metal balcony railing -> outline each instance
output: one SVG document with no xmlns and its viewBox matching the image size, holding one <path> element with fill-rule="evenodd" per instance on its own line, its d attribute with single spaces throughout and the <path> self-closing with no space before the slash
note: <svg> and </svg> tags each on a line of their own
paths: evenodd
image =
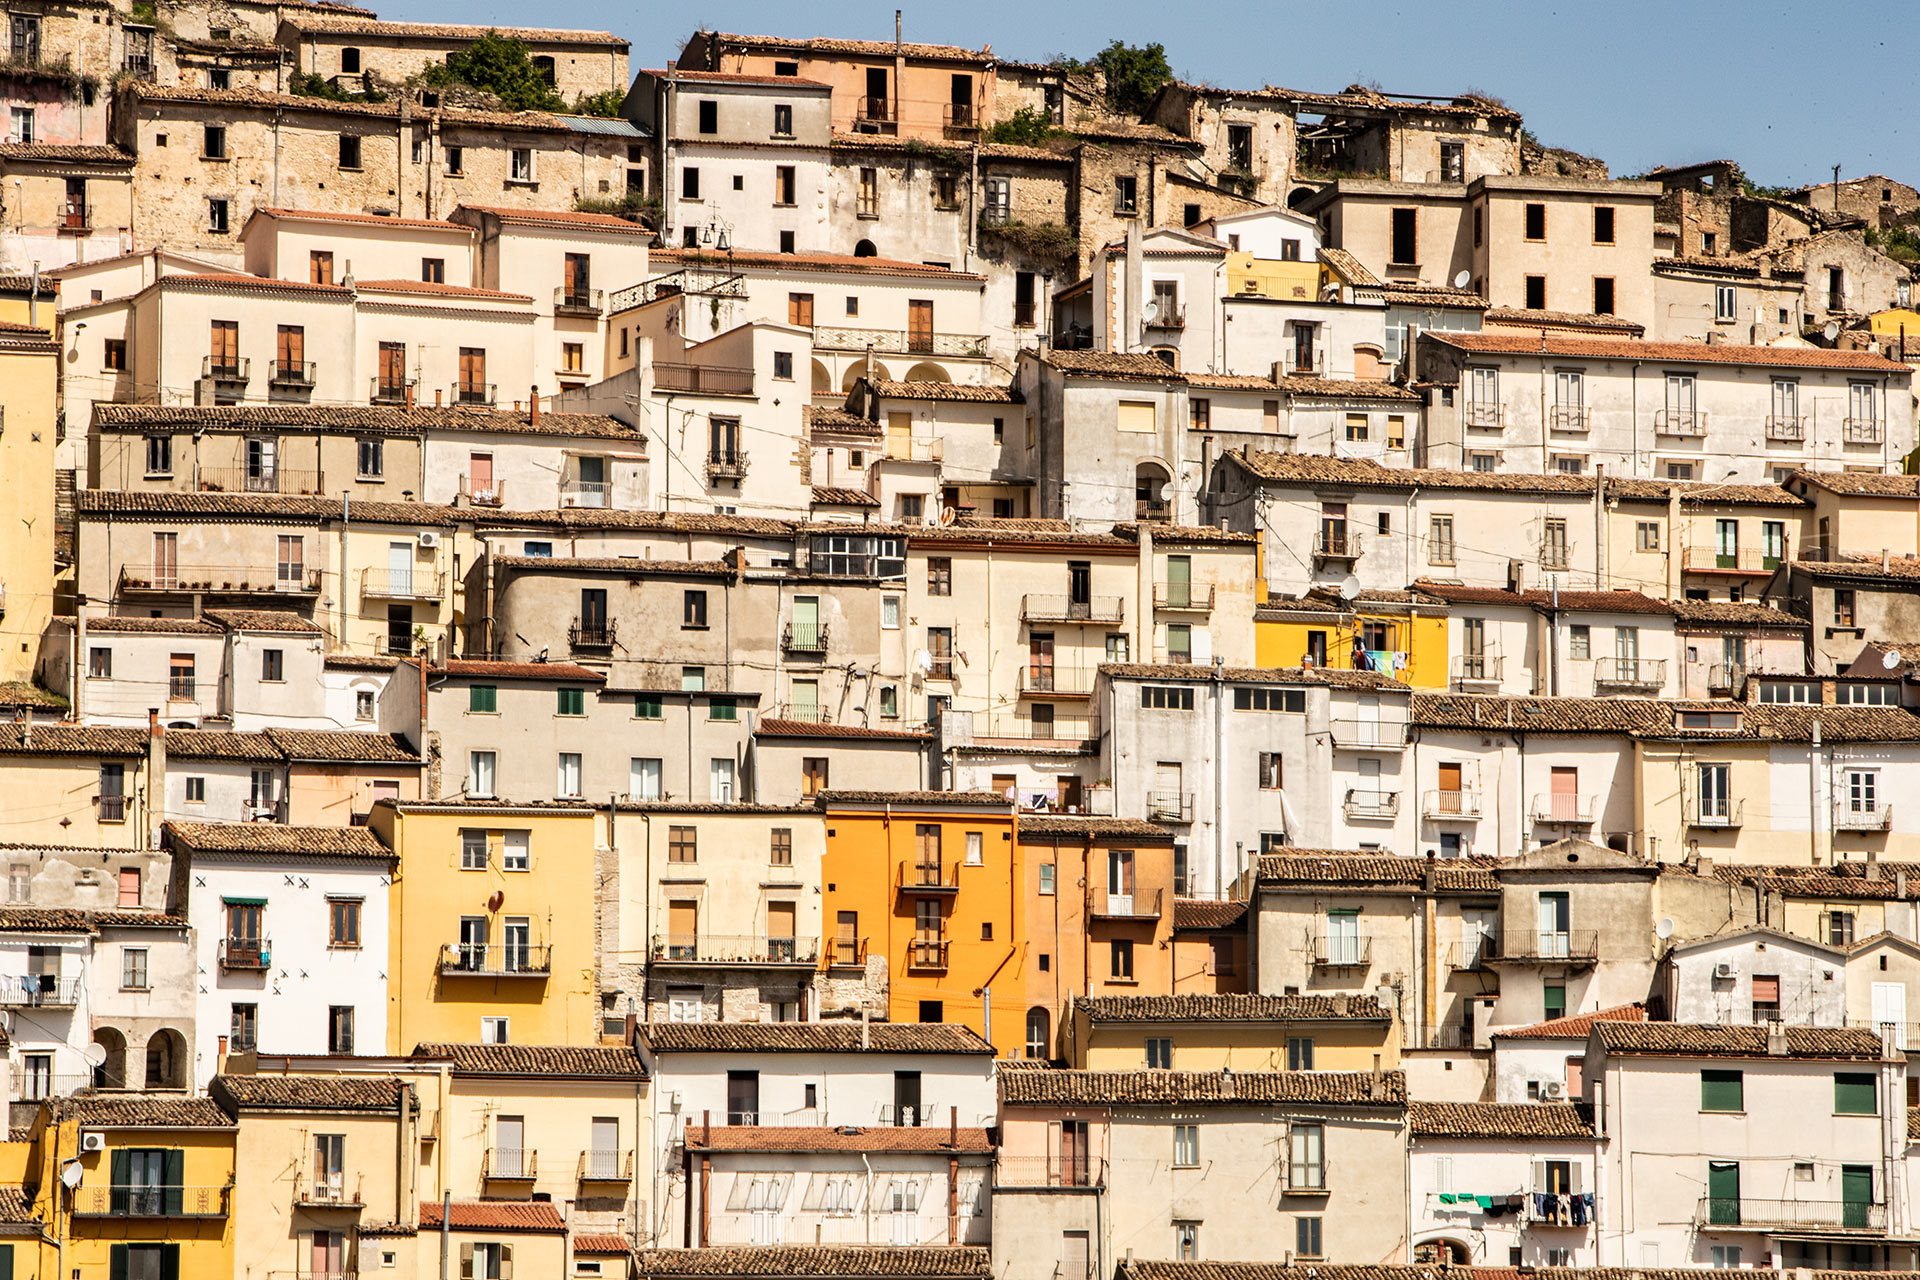
<svg viewBox="0 0 1920 1280">
<path fill-rule="evenodd" d="M 1370 936 L 1318 935 L 1313 940 L 1313 966 L 1321 968 L 1343 968 L 1368 966 L 1371 961 L 1371 940 Z"/>
<path fill-rule="evenodd" d="M 1710 691 L 1736 692 L 1745 680 L 1745 667 L 1735 664 L 1712 664 L 1709 668 L 1707 684 Z"/>
<path fill-rule="evenodd" d="M 250 938 L 226 938 L 221 940 L 219 951 L 219 965 L 225 972 L 263 972 L 271 967 L 272 947 L 270 939 Z"/>
<path fill-rule="evenodd" d="M 244 383 L 250 379 L 250 358 L 215 356 L 210 355 L 203 358 L 203 377 L 218 382 Z"/>
<path fill-rule="evenodd" d="M 1316 535 L 1313 548 L 1313 556 L 1316 561 L 1350 561 L 1359 559 L 1362 554 L 1362 537 L 1357 533 L 1348 532 L 1336 533 L 1322 530 Z"/>
<path fill-rule="evenodd" d="M 952 135 L 969 136 L 977 132 L 980 124 L 975 107 L 971 103 L 951 102 L 943 109 L 943 130 Z"/>
<path fill-rule="evenodd" d="M 1024 594 L 1021 601 L 1021 621 L 1027 622 L 1075 623 L 1081 622 L 1117 625 L 1125 620 L 1125 599 L 1118 596 L 1092 596 L 1077 598 L 1067 595 Z"/>
<path fill-rule="evenodd" d="M 1145 326 L 1150 329 L 1183 329 L 1185 325 L 1185 308 L 1174 306 L 1161 310 L 1157 310 L 1152 320 Z"/>
<path fill-rule="evenodd" d="M 709 485 L 717 479 L 726 478 L 737 480 L 743 478 L 748 468 L 748 455 L 744 450 L 728 449 L 715 449 L 708 452 L 705 463 L 705 473 Z"/>
<path fill-rule="evenodd" d="M 918 969 L 943 970 L 948 967 L 950 940 L 931 940 L 917 939 L 909 944 L 909 967 Z"/>
<path fill-rule="evenodd" d="M 232 1185 L 211 1186 L 142 1185 L 83 1186 L 73 1191 L 72 1212 L 75 1217 L 101 1218 L 226 1218 L 229 1214 Z"/>
<path fill-rule="evenodd" d="M 287 468 L 277 465 L 263 467 L 201 468 L 197 476 L 198 489 L 203 492 L 259 493 L 279 493 L 293 495 L 318 495 L 321 491 L 321 474 L 316 470 Z"/>
<path fill-rule="evenodd" d="M 888 439 L 886 446 L 886 457 L 891 460 L 925 462 L 938 462 L 944 459 L 944 442 L 936 437 L 903 437 Z"/>
<path fill-rule="evenodd" d="M 1343 812 L 1348 819 L 1371 820 L 1391 819 L 1397 817 L 1400 806 L 1400 791 L 1348 789 L 1343 800 Z"/>
<path fill-rule="evenodd" d="M 931 332 L 922 330 L 889 330 L 822 326 L 814 328 L 814 345 L 816 349 L 862 353 L 869 349 L 882 354 L 921 354 L 941 357 L 982 358 L 988 354 L 987 335 Z"/>
<path fill-rule="evenodd" d="M 1481 653 L 1455 656 L 1451 661 L 1451 679 L 1457 684 L 1496 684 L 1502 679 L 1503 660 L 1501 655 Z"/>
<path fill-rule="evenodd" d="M 294 1191 L 294 1204 L 310 1207 L 357 1207 L 364 1204 L 362 1189 L 362 1174 L 357 1172 L 350 1174 L 340 1171 L 318 1179 L 304 1174 L 297 1178 Z"/>
<path fill-rule="evenodd" d="M 871 131 L 880 126 L 890 125 L 894 122 L 890 100 L 883 96 L 868 96 L 857 99 L 855 106 L 856 129 L 866 125 L 865 131 Z"/>
<path fill-rule="evenodd" d="M 127 798 L 123 795 L 102 795 L 97 797 L 98 821 L 116 823 L 125 821 Z"/>
<path fill-rule="evenodd" d="M 489 1147 L 483 1158 L 483 1179 L 490 1181 L 534 1181 L 537 1177 L 537 1151 L 533 1149 Z"/>
<path fill-rule="evenodd" d="M 121 1076 L 103 1067 L 99 1073 L 75 1074 L 56 1074 L 24 1070 L 16 1066 L 9 1080 L 8 1099 L 15 1102 L 31 1102 L 92 1092 L 96 1089 L 117 1089 L 125 1087 Z"/>
<path fill-rule="evenodd" d="M 1327 1166 L 1324 1161 L 1315 1163 L 1298 1163 L 1289 1161 L 1281 1165 L 1282 1183 L 1281 1194 L 1302 1195 L 1324 1195 L 1330 1191 Z"/>
<path fill-rule="evenodd" d="M 1680 437 L 1704 437 L 1707 429 L 1707 414 L 1702 410 L 1662 409 L 1655 412 L 1655 429 L 1657 434 Z"/>
<path fill-rule="evenodd" d="M 651 957 L 658 962 L 736 966 L 815 965 L 819 957 L 819 939 L 812 937 L 773 937 L 761 935 L 725 935 L 700 933 L 656 935 L 651 940 Z"/>
<path fill-rule="evenodd" d="M 1769 415 L 1765 422 L 1765 438 L 1770 441 L 1789 442 L 1803 442 L 1806 435 L 1806 418 L 1802 416 L 1785 416 Z"/>
<path fill-rule="evenodd" d="M 610 649 L 617 643 L 617 622 L 612 619 L 600 619 L 584 624 L 576 617 L 571 622 L 568 629 L 569 646 L 575 650 Z"/>
<path fill-rule="evenodd" d="M 79 978 L 65 978 L 52 974 L 30 974 L 0 976 L 0 1007 L 33 1007 L 66 1008 L 76 1006 L 82 983 Z"/>
<path fill-rule="evenodd" d="M 605 296 L 604 290 L 592 288 L 571 288 L 562 286 L 555 289 L 553 297 L 553 308 L 556 315 L 568 315 L 597 317 L 603 313 Z"/>
<path fill-rule="evenodd" d="M 1109 891 L 1105 894 L 1104 902 L 1094 908 L 1090 914 L 1097 918 L 1147 920 L 1160 918 L 1164 907 L 1164 890 L 1156 889 L 1149 894 L 1138 892 L 1120 893 Z"/>
<path fill-rule="evenodd" d="M 1001 1154 L 995 1159 L 994 1180 L 997 1186 L 1027 1188 L 1053 1188 L 1079 1190 L 1103 1187 L 1106 1183 L 1107 1167 L 1105 1160 L 1074 1160 L 1051 1156 L 1018 1156 Z"/>
<path fill-rule="evenodd" d="M 743 299 L 747 297 L 744 275 L 697 267 L 678 270 L 613 292 L 608 300 L 609 310 L 617 313 L 650 304 L 664 298 L 687 295 Z"/>
<path fill-rule="evenodd" d="M 754 370 L 749 367 L 740 367 L 655 361 L 652 367 L 656 390 L 734 396 L 752 395 L 754 387 Z"/>
<path fill-rule="evenodd" d="M 1329 721 L 1329 732 L 1334 746 L 1340 748 L 1395 750 L 1405 749 L 1411 738 L 1411 725 L 1409 721 L 1399 720 L 1348 719 L 1343 718 Z"/>
<path fill-rule="evenodd" d="M 1462 413 L 1463 421 L 1468 428 L 1476 429 L 1497 430 L 1504 426 L 1504 409 L 1499 403 L 1484 401 L 1469 401 L 1463 406 Z"/>
<path fill-rule="evenodd" d="M 1613 657 L 1596 660 L 1594 680 L 1596 687 L 1659 688 L 1665 684 L 1666 659 L 1626 658 Z"/>
<path fill-rule="evenodd" d="M 909 893 L 943 895 L 958 892 L 960 863 L 913 859 L 898 863 L 898 888 Z"/>
<path fill-rule="evenodd" d="M 1689 827 L 1702 828 L 1737 829 L 1743 825 L 1743 800 L 1721 800 L 1705 802 L 1695 795 L 1686 802 L 1686 822 Z"/>
<path fill-rule="evenodd" d="M 1702 1196 L 1698 1202 L 1694 1218 L 1695 1226 L 1707 1229 L 1737 1227 L 1763 1230 L 1828 1229 L 1879 1233 L 1886 1229 L 1886 1205 L 1861 1201 L 1815 1200 L 1802 1201 Z"/>
<path fill-rule="evenodd" d="M 1842 437 L 1845 444 L 1881 444 L 1884 438 L 1882 424 L 1879 419 L 1870 417 L 1866 418 L 1847 417 L 1843 422 Z"/>
<path fill-rule="evenodd" d="M 370 379 L 369 401 L 373 404 L 406 404 L 412 400 L 414 390 L 417 385 L 417 379 L 409 378 L 394 380 L 376 376 Z"/>
<path fill-rule="evenodd" d="M 595 1150 L 581 1151 L 575 1181 L 584 1182 L 624 1182 L 631 1181 L 635 1154 L 630 1150 Z"/>
<path fill-rule="evenodd" d="M 1597 961 L 1597 931 L 1545 930 L 1512 930 L 1501 935 L 1497 949 L 1487 954 L 1486 958 L 1525 963 L 1579 962 L 1589 964 Z"/>
<path fill-rule="evenodd" d="M 1014 307 L 1013 323 L 1015 328 L 1030 328 L 1035 326 L 1037 321 L 1037 304 L 1032 302 L 1015 302 Z"/>
<path fill-rule="evenodd" d="M 977 713 L 972 716 L 973 739 L 977 742 L 988 739 L 1006 742 L 1031 741 L 1058 742 L 1086 742 L 1099 738 L 1098 717 L 1076 715 L 1070 716 L 1055 714 L 1051 719 L 1020 715 L 1006 716 L 993 716 Z"/>
<path fill-rule="evenodd" d="M 1687 571 L 1733 571 L 1755 573 L 1771 573 L 1778 567 L 1782 559 L 1779 549 L 1769 550 L 1765 548 L 1741 547 L 1725 550 L 1715 546 L 1687 546 L 1683 552 L 1683 568 Z"/>
<path fill-rule="evenodd" d="M 450 396 L 452 403 L 460 405 L 492 407 L 496 401 L 497 384 L 473 382 L 456 382 L 450 386 Z"/>
<path fill-rule="evenodd" d="M 520 976 L 545 978 L 551 971 L 551 947 L 546 945 L 507 943 L 503 944 L 449 943 L 441 948 L 439 971 L 443 975 Z"/>
<path fill-rule="evenodd" d="M 218 566 L 195 564 L 183 564 L 164 569 L 146 569 L 122 566 L 116 590 L 128 593 L 264 594 L 268 595 L 317 594 L 321 587 L 321 570 L 298 567 L 252 566 Z"/>
<path fill-rule="evenodd" d="M 1212 584 L 1184 582 L 1162 582 L 1155 585 L 1154 596 L 1154 608 L 1165 611 L 1209 612 L 1214 608 L 1216 587 Z"/>
<path fill-rule="evenodd" d="M 1150 820 L 1170 822 L 1188 822 L 1192 820 L 1194 797 L 1192 792 L 1154 792 L 1147 796 L 1147 815 Z"/>
<path fill-rule="evenodd" d="M 827 962 L 830 966 L 847 967 L 863 966 L 866 962 L 868 942 L 867 938 L 847 939 L 836 938 L 828 945 Z"/>
<path fill-rule="evenodd" d="M 423 600 L 440 600 L 445 594 L 446 577 L 444 573 L 428 570 L 365 569 L 361 573 L 363 595 L 372 598 Z"/>
<path fill-rule="evenodd" d="M 91 229 L 91 208 L 84 203 L 69 201 L 62 207 L 62 218 L 59 229 L 62 233 L 70 234 L 85 233 Z"/>
<path fill-rule="evenodd" d="M 611 485 L 606 481 L 564 480 L 560 487 L 561 506 L 569 508 L 584 509 L 604 509 L 610 506 Z"/>
<path fill-rule="evenodd" d="M 1533 796 L 1529 815 L 1534 823 L 1551 824 L 1590 825 L 1594 819 L 1594 797 L 1575 794 L 1544 794 Z"/>
<path fill-rule="evenodd" d="M 1856 801 L 1844 799 L 1835 804 L 1833 818 L 1834 830 L 1863 831 L 1889 831 L 1892 825 L 1892 804 L 1873 801 Z"/>
<path fill-rule="evenodd" d="M 1438 789 L 1424 792 L 1422 799 L 1422 816 L 1430 820 L 1477 820 L 1482 814 L 1482 796 L 1477 789 Z"/>
<path fill-rule="evenodd" d="M 783 634 L 783 646 L 790 652 L 809 654 L 825 654 L 829 644 L 829 625 L 825 622 L 799 623 L 789 621 L 785 626 Z"/>
<path fill-rule="evenodd" d="M 316 361 L 285 361 L 276 359 L 271 365 L 270 380 L 271 385 L 312 389 L 316 379 Z"/>
<path fill-rule="evenodd" d="M 1550 407 L 1549 423 L 1552 430 L 1564 432 L 1585 432 L 1589 430 L 1590 422 L 1590 410 L 1582 405 L 1555 405 Z"/>
<path fill-rule="evenodd" d="M 1018 680 L 1018 691 L 1021 695 L 1048 698 L 1077 698 L 1091 696 L 1096 673 L 1093 669 L 1048 667 L 1037 668 L 1030 665 L 1019 669 Z"/>
</svg>

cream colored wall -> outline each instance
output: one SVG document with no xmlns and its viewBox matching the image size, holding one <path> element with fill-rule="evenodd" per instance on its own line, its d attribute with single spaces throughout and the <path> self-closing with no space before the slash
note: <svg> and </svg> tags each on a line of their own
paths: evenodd
<svg viewBox="0 0 1920 1280">
<path fill-rule="evenodd" d="M 1640 194 L 1557 190 L 1550 181 L 1510 187 L 1488 185 L 1481 197 L 1485 224 L 1484 275 L 1486 295 L 1494 307 L 1525 307 L 1525 276 L 1545 275 L 1547 310 L 1589 314 L 1594 310 L 1593 281 L 1596 276 L 1614 279 L 1614 314 L 1652 328 L 1655 321 L 1652 264 L 1654 199 L 1642 183 Z M 1546 239 L 1529 242 L 1525 235 L 1525 207 L 1530 204 L 1546 205 Z M 1614 241 L 1609 245 L 1594 242 L 1593 212 L 1601 206 L 1614 209 Z"/>
<path fill-rule="evenodd" d="M 310 253 L 316 250 L 333 253 L 333 283 L 342 283 L 348 274 L 363 280 L 421 280 L 423 259 L 436 258 L 444 261 L 444 284 L 462 286 L 476 284 L 474 233 L 451 223 L 441 230 L 398 223 L 387 225 L 333 221 L 311 221 L 294 217 L 256 217 L 245 230 L 246 269 L 253 274 L 303 282 L 311 280 Z"/>
<path fill-rule="evenodd" d="M 1387 1070 L 1398 1066 L 1400 1039 L 1395 1028 L 1383 1022 L 1357 1020 L 1238 1023 L 1222 1021 L 1199 1023 L 1173 1022 L 1116 1022 L 1090 1027 L 1084 1012 L 1074 1012 L 1075 1042 L 1068 1047 L 1074 1067 L 1087 1070 L 1139 1070 L 1146 1065 L 1145 1039 L 1150 1036 L 1169 1037 L 1173 1042 L 1173 1069 L 1185 1071 L 1269 1071 L 1286 1070 L 1289 1038 L 1306 1037 L 1314 1041 L 1314 1070 L 1372 1071 L 1376 1065 Z"/>
<path fill-rule="evenodd" d="M 485 381 L 495 387 L 497 407 L 509 408 L 516 399 L 525 404 L 535 383 L 547 394 L 558 387 L 551 374 L 558 363 L 558 348 L 543 342 L 537 304 L 513 299 L 463 299 L 382 291 L 360 293 L 353 339 L 358 372 L 351 388 L 355 402 L 366 403 L 379 372 L 380 342 L 404 342 L 407 378 L 416 379 L 415 404 L 453 403 L 460 378 L 459 348 L 472 346 L 485 352 Z"/>
<path fill-rule="evenodd" d="M 314 364 L 316 402 L 352 402 L 355 384 L 352 342 L 354 327 L 350 295 L 313 292 L 278 294 L 244 288 L 221 292 L 203 288 L 175 289 L 163 285 L 138 300 L 138 311 L 154 317 L 152 340 L 159 352 L 148 352 L 144 324 L 135 339 L 143 349 L 135 355 L 136 367 L 144 374 L 149 358 L 155 358 L 156 383 L 145 398 L 151 403 L 195 404 L 205 358 L 210 351 L 212 321 L 232 321 L 238 324 L 240 359 L 249 364 L 244 398 L 251 403 L 269 400 L 271 370 L 277 354 L 277 329 L 283 324 L 303 327 L 305 359 Z"/>
<path fill-rule="evenodd" d="M 99 819 L 100 757 L 86 756 L 8 754 L 0 759 L 0 809 L 9 814 L 9 839 L 21 842 L 44 842 L 56 846 L 130 850 L 144 847 L 146 841 L 144 760 L 125 758 L 125 819 L 116 823 Z"/>
<path fill-rule="evenodd" d="M 592 1148 L 592 1121 L 596 1116 L 617 1119 L 622 1153 L 650 1152 L 653 1148 L 646 1082 L 634 1080 L 580 1081 L 556 1078 L 527 1079 L 488 1075 L 453 1078 L 448 1086 L 440 1122 L 440 1184 L 434 1191 L 451 1191 L 455 1199 L 549 1194 L 557 1206 L 579 1199 L 580 1154 Z M 517 1114 L 523 1118 L 525 1149 L 535 1153 L 535 1174 L 530 1191 L 526 1182 L 490 1183 L 481 1177 L 488 1150 L 497 1145 L 498 1118 Z M 633 1162 L 636 1178 L 646 1174 L 637 1155 Z"/>
<path fill-rule="evenodd" d="M 57 431 L 56 410 L 57 348 L 47 344 L 0 342 L 0 508 L 9 514 L 5 534 L 0 537 L 0 589 L 5 599 L 0 611 L 0 680 L 28 680 L 34 669 L 40 637 L 52 615 L 55 568 L 54 461 Z"/>
<path fill-rule="evenodd" d="M 736 814 L 645 809 L 620 815 L 622 832 L 619 852 L 622 884 L 621 937 L 649 950 L 669 932 L 669 900 L 691 899 L 699 903 L 699 931 L 702 937 L 764 940 L 767 935 L 767 904 L 780 901 L 794 905 L 796 938 L 818 943 L 831 928 L 822 924 L 821 896 L 805 886 L 819 885 L 826 830 L 817 810 L 759 811 L 744 808 Z M 673 827 L 694 827 L 698 860 L 690 864 L 669 861 Z M 791 866 L 775 866 L 770 861 L 771 830 L 784 827 L 791 834 Z"/>
<path fill-rule="evenodd" d="M 234 1248 L 245 1270 L 270 1264 L 270 1260 L 308 1256 L 312 1231 L 334 1229 L 343 1214 L 340 1209 L 305 1209 L 295 1200 L 312 1189 L 316 1137 L 324 1133 L 344 1136 L 343 1191 L 347 1200 L 365 1203 L 368 1218 L 381 1221 L 411 1221 L 418 1200 L 400 1180 L 401 1131 L 394 1113 L 321 1112 L 298 1114 L 248 1111 L 240 1115 L 235 1145 L 235 1173 L 246 1211 L 234 1214 Z M 369 1239 L 359 1244 L 362 1268 L 378 1269 L 377 1251 L 388 1241 Z"/>
</svg>

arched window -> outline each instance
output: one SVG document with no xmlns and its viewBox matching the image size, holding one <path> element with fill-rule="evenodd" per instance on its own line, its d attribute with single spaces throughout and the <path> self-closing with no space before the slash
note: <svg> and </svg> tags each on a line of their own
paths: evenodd
<svg viewBox="0 0 1920 1280">
<path fill-rule="evenodd" d="M 1043 1007 L 1035 1007 L 1028 1013 L 1026 1025 L 1026 1058 L 1044 1060 L 1050 1057 L 1050 1013 Z"/>
<path fill-rule="evenodd" d="M 1136 521 L 1158 521 L 1169 519 L 1169 503 L 1165 491 L 1170 480 L 1166 469 L 1152 462 L 1142 462 L 1136 466 Z"/>
<path fill-rule="evenodd" d="M 860 258 L 874 257 L 878 256 L 876 247 L 871 240 L 863 239 L 856 244 L 853 256 Z"/>
<path fill-rule="evenodd" d="M 1172 369 L 1179 370 L 1179 354 L 1177 348 L 1167 347 L 1159 347 L 1151 350 L 1150 354 Z"/>
</svg>

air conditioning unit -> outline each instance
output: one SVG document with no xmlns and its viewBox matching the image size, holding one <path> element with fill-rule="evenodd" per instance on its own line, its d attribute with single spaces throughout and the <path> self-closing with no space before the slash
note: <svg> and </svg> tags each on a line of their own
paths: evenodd
<svg viewBox="0 0 1920 1280">
<path fill-rule="evenodd" d="M 435 531 L 421 531 L 418 536 L 418 545 L 423 548 L 435 548 L 440 544 L 441 535 Z"/>
<path fill-rule="evenodd" d="M 1714 976 L 1717 979 L 1732 980 L 1735 976 L 1733 964 L 1726 962 L 1722 962 L 1715 965 Z"/>
<path fill-rule="evenodd" d="M 79 1150 L 83 1153 L 96 1153 L 104 1151 L 106 1147 L 105 1136 L 101 1131 L 81 1132 L 79 1139 Z"/>
<path fill-rule="evenodd" d="M 1561 1081 L 1547 1081 L 1542 1084 L 1541 1096 L 1544 1100 L 1557 1101 L 1564 1100 L 1566 1091 L 1565 1083 Z"/>
</svg>

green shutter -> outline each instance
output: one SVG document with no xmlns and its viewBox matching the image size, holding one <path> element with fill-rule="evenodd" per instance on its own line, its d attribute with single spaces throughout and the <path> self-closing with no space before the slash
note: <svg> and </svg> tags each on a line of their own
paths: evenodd
<svg viewBox="0 0 1920 1280">
<path fill-rule="evenodd" d="M 14 1245 L 10 1244 L 0 1244 L 0 1280 L 13 1280 L 14 1274 Z"/>
<path fill-rule="evenodd" d="M 160 1273 L 161 1280 L 180 1280 L 180 1245 L 176 1243 L 161 1244 Z"/>
<path fill-rule="evenodd" d="M 730 698 L 716 698 L 710 699 L 710 719 L 714 721 L 733 721 L 737 719 L 735 702 Z"/>
<path fill-rule="evenodd" d="M 1877 1094 L 1875 1076 L 1870 1073 L 1843 1073 L 1836 1073 L 1834 1085 L 1834 1113 L 1846 1115 L 1877 1115 Z"/>
<path fill-rule="evenodd" d="M 110 1248 L 109 1280 L 126 1280 L 128 1272 L 128 1246 L 124 1244 L 113 1244 Z"/>
<path fill-rule="evenodd" d="M 166 1149 L 162 1156 L 163 1208 L 168 1215 L 179 1215 L 182 1210 L 182 1187 L 184 1175 L 184 1151 L 180 1149 Z"/>
<path fill-rule="evenodd" d="M 1708 1179 L 1708 1222 L 1717 1225 L 1737 1225 L 1741 1222 L 1739 1166 L 1737 1162 L 1709 1162 Z"/>
<path fill-rule="evenodd" d="M 129 1185 L 130 1175 L 130 1155 L 128 1151 L 116 1149 L 110 1152 L 110 1212 L 114 1214 L 126 1214 L 130 1207 Z"/>
<path fill-rule="evenodd" d="M 636 718 L 647 719 L 663 719 L 663 701 L 658 695 L 638 694 L 635 698 L 634 714 Z"/>
<path fill-rule="evenodd" d="M 561 715 L 576 716 L 584 714 L 584 691 L 577 688 L 559 688 L 557 692 L 557 712 Z"/>
<path fill-rule="evenodd" d="M 493 686 L 470 685 L 470 712 L 478 712 L 491 713 L 497 711 L 497 689 Z"/>
<path fill-rule="evenodd" d="M 1743 1072 L 1735 1070 L 1703 1070 L 1701 1074 L 1701 1110 L 1712 1112 L 1744 1112 Z"/>
</svg>

